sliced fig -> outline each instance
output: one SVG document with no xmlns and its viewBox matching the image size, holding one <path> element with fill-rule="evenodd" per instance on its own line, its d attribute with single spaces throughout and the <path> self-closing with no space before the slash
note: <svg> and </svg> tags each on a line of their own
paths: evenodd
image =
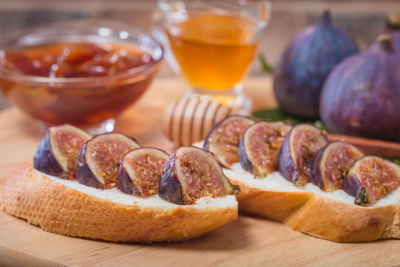
<svg viewBox="0 0 400 267">
<path fill-rule="evenodd" d="M 128 151 L 141 146 L 134 139 L 120 133 L 109 133 L 105 134 L 97 135 L 85 143 L 77 159 L 77 167 L 78 165 L 77 177 L 79 182 L 86 185 L 98 188 L 110 188 L 115 186 L 116 178 L 120 164 L 120 162 Z"/>
<path fill-rule="evenodd" d="M 319 187 L 324 191 L 331 192 L 341 188 L 343 180 L 351 166 L 360 158 L 363 156 L 363 153 L 358 149 L 350 144 L 339 141 L 338 142 L 334 142 L 327 145 L 318 151 L 311 164 L 310 171 L 310 181 Z"/>
<path fill-rule="evenodd" d="M 252 173 L 257 177 L 264 177 L 276 169 L 277 165 L 278 154 L 285 137 L 291 128 L 288 124 L 281 122 L 259 122 L 252 125 L 245 131 L 240 140 L 239 149 L 239 154 L 241 166 L 246 170 Z"/>
<path fill-rule="evenodd" d="M 221 164 L 225 167 L 229 168 L 232 164 L 239 161 L 239 142 L 241 136 L 249 126 L 255 123 L 255 120 L 249 117 L 242 116 L 236 115 L 232 115 L 222 120 L 213 126 L 206 136 L 205 141 L 203 148 L 213 153 Z"/>
<path fill-rule="evenodd" d="M 400 165 L 390 161 L 374 156 L 365 156 L 354 163 L 348 172 L 347 176 L 344 178 L 342 186 L 343 190 L 349 194 L 355 197 L 355 204 L 360 205 L 369 205 L 375 203 L 384 196 L 395 190 L 400 184 Z"/>
<path fill-rule="evenodd" d="M 158 186 L 164 164 L 168 158 L 168 154 L 160 149 L 152 148 L 136 148 L 129 152 L 124 156 L 119 168 L 119 170 L 116 179 L 116 186 L 123 192 L 141 197 L 147 197 L 158 193 Z"/>
<path fill-rule="evenodd" d="M 79 128 L 66 124 L 65 125 L 50 127 L 44 137 L 41 141 L 34 156 L 34 168 L 45 173 L 67 179 L 75 179 L 76 167 L 76 160 L 81 149 L 86 141 L 91 138 L 91 136 Z"/>
<path fill-rule="evenodd" d="M 293 127 L 286 136 L 278 156 L 278 169 L 282 176 L 296 185 L 300 187 L 304 186 L 309 180 L 309 171 L 311 162 L 318 151 L 327 144 L 326 134 L 318 128 L 314 126 L 306 124 L 300 124 Z"/>
<path fill-rule="evenodd" d="M 222 169 L 217 160 L 212 154 L 202 149 L 194 147 L 179 147 L 168 159 L 164 166 L 163 172 L 159 184 L 159 193 L 160 197 L 172 203 L 184 205 L 193 204 L 200 198 L 205 196 L 220 197 L 239 192 L 239 188 L 230 184 L 229 180 L 223 175 Z"/>
</svg>

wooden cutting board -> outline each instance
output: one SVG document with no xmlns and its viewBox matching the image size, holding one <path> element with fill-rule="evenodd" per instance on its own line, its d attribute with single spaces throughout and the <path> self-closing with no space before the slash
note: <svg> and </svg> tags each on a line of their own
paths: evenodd
<svg viewBox="0 0 400 267">
<path fill-rule="evenodd" d="M 0 212 L 0 266 L 4 264 L 44 266 L 72 265 L 85 266 L 89 265 L 120 266 L 165 266 L 169 265 L 180 266 L 254 266 L 277 265 L 282 266 L 305 265 L 373 266 L 380 265 L 391 266 L 400 264 L 400 240 L 388 240 L 359 244 L 340 244 L 312 237 L 292 230 L 278 223 L 254 217 L 243 215 L 236 221 L 204 236 L 183 243 L 143 245 L 139 244 L 122 244 L 67 237 L 46 232 L 21 220 Z M 150 89 L 138 103 L 121 115 L 117 122 L 117 130 L 136 137 L 143 145 L 158 146 L 170 152 L 175 146 L 162 136 L 161 125 L 162 112 L 167 103 L 183 94 L 186 86 L 179 78 L 157 79 Z M 13 108 L 0 113 L 0 178 L 24 161 L 31 159 L 42 136 L 37 124 L 17 110 Z M 272 107 L 276 104 L 271 91 L 271 80 L 265 78 L 253 78 L 246 83 L 246 91 L 254 100 L 255 108 Z"/>
</svg>

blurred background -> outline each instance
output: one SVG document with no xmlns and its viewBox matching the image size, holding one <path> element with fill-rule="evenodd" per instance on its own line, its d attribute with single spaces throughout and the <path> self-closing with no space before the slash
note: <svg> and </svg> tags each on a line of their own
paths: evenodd
<svg viewBox="0 0 400 267">
<path fill-rule="evenodd" d="M 276 63 L 282 51 L 295 34 L 306 26 L 318 21 L 323 10 L 327 9 L 331 11 L 334 24 L 347 30 L 357 43 L 361 49 L 366 48 L 383 29 L 386 16 L 391 11 L 400 11 L 400 1 L 395 0 L 276 0 L 272 1 L 272 15 L 270 23 L 264 33 L 260 47 L 259 52 L 265 55 L 271 65 Z M 92 17 L 97 18 L 115 19 L 139 25 L 148 30 L 152 28 L 152 15 L 156 6 L 156 0 L 56 0 L 0 0 L 0 38 L 10 33 L 29 27 L 52 23 L 53 22 Z M 249 76 L 257 76 L 266 75 L 256 57 Z M 163 77 L 176 75 L 164 62 L 158 77 Z M 0 94 L 0 110 L 10 106 Z"/>
</svg>

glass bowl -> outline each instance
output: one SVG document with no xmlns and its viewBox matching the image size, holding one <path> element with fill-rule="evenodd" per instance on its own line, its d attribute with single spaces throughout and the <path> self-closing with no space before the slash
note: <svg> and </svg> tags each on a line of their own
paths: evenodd
<svg viewBox="0 0 400 267">
<path fill-rule="evenodd" d="M 0 49 L 0 60 L 4 59 L 5 51 L 38 47 L 54 44 L 71 43 L 88 43 L 116 45 L 122 45 L 134 49 L 138 49 L 150 55 L 153 60 L 117 73 L 110 74 L 106 76 L 90 77 L 48 77 L 28 75 L 23 73 L 18 69 L 7 68 L 0 64 L 0 89 L 8 100 L 22 111 L 41 122 L 45 127 L 67 123 L 84 128 L 93 133 L 113 131 L 115 117 L 139 99 L 149 86 L 157 72 L 163 56 L 163 47 L 144 31 L 137 27 L 113 21 L 99 20 L 79 21 L 55 24 L 50 26 L 38 28 L 13 36 L 2 42 Z"/>
</svg>

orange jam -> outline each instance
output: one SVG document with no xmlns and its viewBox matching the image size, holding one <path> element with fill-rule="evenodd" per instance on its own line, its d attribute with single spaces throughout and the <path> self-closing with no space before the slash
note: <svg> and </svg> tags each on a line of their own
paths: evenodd
<svg viewBox="0 0 400 267">
<path fill-rule="evenodd" d="M 104 76 L 120 73 L 153 61 L 152 56 L 144 51 L 132 47 L 114 44 L 99 44 L 83 42 L 79 43 L 61 43 L 4 51 L 2 63 L 4 68 L 11 70 L 16 70 L 26 75 L 56 78 L 89 77 Z"/>
<path fill-rule="evenodd" d="M 48 125 L 56 125 L 66 123 L 81 126 L 98 124 L 110 118 L 114 118 L 139 98 L 149 86 L 158 69 L 159 59 L 154 58 L 151 54 L 135 45 L 119 44 L 79 42 L 80 43 L 58 43 L 0 51 L 0 88 L 2 92 L 10 101 L 24 112 Z"/>
</svg>

